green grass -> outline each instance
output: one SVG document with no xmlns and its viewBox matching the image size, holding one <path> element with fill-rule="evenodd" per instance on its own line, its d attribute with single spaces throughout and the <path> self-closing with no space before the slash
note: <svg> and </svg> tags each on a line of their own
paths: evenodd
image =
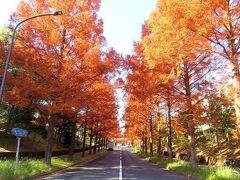
<svg viewBox="0 0 240 180">
<path fill-rule="evenodd" d="M 55 157 L 52 158 L 52 166 L 47 166 L 42 160 L 32 159 L 23 159 L 19 162 L 17 170 L 16 175 L 14 175 L 14 169 L 15 161 L 13 160 L 0 160 L 0 180 L 6 180 L 21 179 L 30 177 L 36 175 L 40 173 L 49 172 L 58 169 L 64 168 L 76 163 L 88 160 L 94 158 L 92 157 L 100 156 L 106 153 L 106 151 L 103 151 L 95 155 L 91 156 L 86 155 L 86 157 L 82 158 L 79 153 L 78 155 L 77 155 L 72 159 L 67 158 L 67 156 Z"/>
<path fill-rule="evenodd" d="M 0 160 L 0 179 L 3 180 L 7 179 L 10 180 L 18 178 L 29 177 L 34 175 L 38 173 L 45 172 L 52 170 L 52 167 L 50 167 L 45 164 L 40 160 L 28 159 L 24 159 L 19 162 L 18 167 L 16 174 L 17 175 L 14 175 L 14 171 L 15 161 L 13 160 Z"/>
<path fill-rule="evenodd" d="M 170 170 L 174 170 L 178 172 L 197 177 L 200 179 L 205 180 L 236 180 L 240 179 L 240 173 L 238 172 L 234 169 L 230 167 L 225 166 L 221 167 L 213 167 L 203 166 L 195 167 L 195 168 L 190 166 L 189 162 L 178 160 L 161 159 L 155 156 L 150 156 L 148 153 L 147 155 L 142 152 L 135 149 L 132 150 L 136 152 L 139 154 L 139 155 L 156 164 L 163 166 L 167 169 Z"/>
</svg>

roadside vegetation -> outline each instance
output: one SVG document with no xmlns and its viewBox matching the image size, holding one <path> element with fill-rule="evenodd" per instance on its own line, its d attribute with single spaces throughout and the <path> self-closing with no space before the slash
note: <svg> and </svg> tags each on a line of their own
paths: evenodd
<svg viewBox="0 0 240 180">
<path fill-rule="evenodd" d="M 142 157 L 153 163 L 157 164 L 169 170 L 175 170 L 175 171 L 186 175 L 189 176 L 189 175 L 195 177 L 199 178 L 201 180 L 236 180 L 240 179 L 240 172 L 239 172 L 235 169 L 227 166 L 217 167 L 202 166 L 196 167 L 192 167 L 189 162 L 181 160 L 169 159 L 167 157 L 163 158 L 160 158 L 156 156 L 152 156 L 141 151 L 136 149 L 132 149 Z"/>
<path fill-rule="evenodd" d="M 52 165 L 50 166 L 46 165 L 42 160 L 36 159 L 21 159 L 19 162 L 16 173 L 14 176 L 14 172 L 15 160 L 11 159 L 12 160 L 0 160 L 0 180 L 10 180 L 27 178 L 38 175 L 42 173 L 46 173 L 59 169 L 65 168 L 77 163 L 79 163 L 99 157 L 105 154 L 107 152 L 104 150 L 99 153 L 93 156 L 88 155 L 84 157 L 81 156 L 81 154 L 75 154 L 75 158 L 68 158 L 67 156 L 53 157 L 52 160 Z"/>
<path fill-rule="evenodd" d="M 114 94 L 114 85 L 111 80 L 115 75 L 117 69 L 119 68 L 122 57 L 113 49 L 105 48 L 105 39 L 103 36 L 103 24 L 101 19 L 97 16 L 100 6 L 100 1 L 90 1 L 75 1 L 73 6 L 72 0 L 60 5 L 57 1 L 47 1 L 44 4 L 38 1 L 26 2 L 28 1 L 21 1 L 9 22 L 9 26 L 0 30 L 0 62 L 1 66 L 0 71 L 3 72 L 7 51 L 11 41 L 11 30 L 16 24 L 27 18 L 37 14 L 53 13 L 54 10 L 60 9 L 64 14 L 60 16 L 51 16 L 31 19 L 18 29 L 12 52 L 4 91 L 3 100 L 0 105 L 0 152 L 15 151 L 16 147 L 16 139 L 11 133 L 11 129 L 17 127 L 28 130 L 29 134 L 27 137 L 21 139 L 21 144 L 20 151 L 30 152 L 45 151 L 44 163 L 52 167 L 52 151 L 57 150 L 67 150 L 69 158 L 73 158 L 75 149 L 82 149 L 81 157 L 85 157 L 87 148 L 99 145 L 101 146 L 106 145 L 111 138 L 116 138 L 120 136 L 119 124 L 116 117 L 117 111 L 117 106 Z M 19 173 L 25 173 L 25 168 L 29 163 L 30 174 L 34 173 L 39 168 L 39 172 L 46 167 L 37 160 L 36 166 L 31 165 L 36 161 L 32 160 L 24 160 L 20 165 L 20 169 Z M 6 162 L 11 164 L 11 160 L 7 160 L 2 166 L 7 167 Z M 92 153 L 93 155 L 96 151 L 96 147 Z M 54 164 L 57 160 L 53 158 Z M 11 174 L 11 170 L 6 171 Z"/>
<path fill-rule="evenodd" d="M 240 24 L 239 13 L 240 5 L 237 0 L 206 1 L 194 0 L 190 3 L 186 0 L 157 0 L 156 7 L 150 15 L 142 27 L 142 36 L 140 40 L 134 43 L 134 53 L 126 59 L 125 65 L 128 70 L 125 86 L 127 100 L 124 118 L 125 122 L 125 137 L 143 152 L 160 157 L 164 155 L 171 159 L 175 158 L 188 161 L 193 169 L 199 165 L 220 166 L 229 165 L 240 168 L 240 88 L 239 44 L 240 36 Z M 210 168 L 211 172 L 216 170 Z"/>
<path fill-rule="evenodd" d="M 98 145 L 103 146 L 111 139 L 117 139 L 121 137 L 117 112 L 119 108 L 116 102 L 115 90 L 124 86 L 126 101 L 123 120 L 125 125 L 124 138 L 130 143 L 146 154 L 149 160 L 163 165 L 167 168 L 191 174 L 204 179 L 238 178 L 234 170 L 226 165 L 240 168 L 240 68 L 239 63 L 240 53 L 240 5 L 239 0 L 192 0 L 190 4 L 188 0 L 157 0 L 156 6 L 142 27 L 142 35 L 139 41 L 134 43 L 134 54 L 124 56 L 118 53 L 112 48 L 107 49 L 104 35 L 103 21 L 98 17 L 101 1 L 96 0 L 73 1 L 67 0 L 63 3 L 56 1 L 22 1 L 11 18 L 9 28 L 0 31 L 0 71 L 3 71 L 7 49 L 10 43 L 10 31 L 15 24 L 37 12 L 41 14 L 59 9 L 65 13 L 61 16 L 44 17 L 33 19 L 22 26 L 18 30 L 8 70 L 3 100 L 0 106 L 0 151 L 14 151 L 15 141 L 10 132 L 12 128 L 19 127 L 29 131 L 29 136 L 23 139 L 21 151 L 36 151 L 44 149 L 45 155 L 44 162 L 48 167 L 38 161 L 34 164 L 35 160 L 23 160 L 20 164 L 19 178 L 26 172 L 31 174 L 39 170 L 53 168 L 60 160 L 52 158 L 52 149 L 67 149 L 69 158 L 74 157 L 74 149 L 82 147 L 81 157 L 85 156 L 86 148 Z M 7 172 L 11 175 L 12 160 L 1 161 Z M 72 162 L 64 159 L 63 165 Z M 124 77 L 119 79 L 121 72 Z M 168 160 L 162 159 L 166 155 Z M 29 166 L 30 171 L 25 170 Z"/>
</svg>

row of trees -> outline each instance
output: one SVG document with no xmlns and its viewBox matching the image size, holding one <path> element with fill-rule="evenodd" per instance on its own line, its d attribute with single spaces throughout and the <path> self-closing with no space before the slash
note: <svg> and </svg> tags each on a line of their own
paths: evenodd
<svg viewBox="0 0 240 180">
<path fill-rule="evenodd" d="M 167 135 L 167 145 L 169 157 L 172 158 L 172 138 L 183 136 L 188 143 L 190 160 L 192 166 L 196 166 L 197 162 L 196 157 L 196 144 L 200 141 L 199 131 L 203 131 L 207 129 L 212 129 L 218 142 L 221 135 L 229 137 L 233 134 L 236 138 L 240 138 L 240 105 L 239 84 L 240 86 L 239 61 L 239 10 L 240 6 L 238 0 L 223 0 L 219 1 L 211 0 L 204 1 L 194 0 L 190 3 L 185 0 L 159 0 L 149 18 L 143 27 L 142 34 L 142 38 L 140 42 L 135 43 L 135 51 L 134 55 L 128 57 L 126 66 L 130 72 L 127 78 L 126 90 L 128 94 L 128 101 L 124 117 L 126 121 L 126 130 L 125 135 L 132 140 L 141 140 L 146 152 L 148 144 L 150 147 L 150 153 L 153 154 L 153 144 L 155 139 L 158 139 L 157 153 L 161 156 L 161 139 Z M 231 79 L 233 84 L 228 87 L 226 84 Z M 231 73 L 226 73 L 231 66 Z M 163 128 L 168 129 L 165 135 Z M 218 84 L 225 79 L 224 84 Z M 218 72 L 224 69 L 224 73 Z M 232 73 L 232 79 L 230 77 Z"/>
<path fill-rule="evenodd" d="M 51 12 L 55 10 L 62 10 L 65 15 L 57 17 L 48 17 L 40 18 L 29 21 L 18 31 L 12 57 L 4 95 L 4 103 L 12 107 L 21 107 L 28 108 L 34 111 L 34 119 L 33 123 L 39 125 L 47 125 L 48 129 L 47 140 L 48 144 L 46 149 L 45 160 L 46 164 L 51 164 L 51 156 L 54 133 L 56 126 L 63 126 L 67 123 L 71 125 L 72 129 L 72 138 L 70 148 L 70 156 L 73 156 L 73 152 L 75 141 L 75 136 L 78 123 L 83 129 L 84 138 L 86 137 L 86 132 L 90 130 L 90 147 L 93 135 L 100 139 L 104 140 L 118 136 L 119 132 L 118 122 L 116 118 L 117 109 L 114 94 L 114 86 L 110 82 L 110 78 L 120 63 L 121 57 L 112 49 L 104 52 L 104 46 L 105 40 L 103 36 L 103 21 L 96 16 L 100 5 L 100 0 L 65 1 L 64 4 L 59 1 L 35 0 L 31 0 L 27 2 L 23 1 L 20 3 L 16 12 L 11 19 L 12 26 L 18 21 L 37 14 Z M 6 52 L 7 39 L 1 41 L 1 52 Z M 2 66 L 4 63 L 5 53 L 1 53 Z M 83 148 L 85 148 L 85 138 L 83 140 Z"/>
</svg>

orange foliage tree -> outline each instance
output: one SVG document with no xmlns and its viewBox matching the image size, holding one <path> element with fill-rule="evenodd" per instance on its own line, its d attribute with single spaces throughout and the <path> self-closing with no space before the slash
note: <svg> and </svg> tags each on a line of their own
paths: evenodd
<svg viewBox="0 0 240 180">
<path fill-rule="evenodd" d="M 155 59 L 153 57 L 158 53 L 162 52 L 170 47 L 170 51 L 173 52 L 171 48 L 177 49 L 189 46 L 204 52 L 207 49 L 213 57 L 218 57 L 213 60 L 219 63 L 224 62 L 226 59 L 231 68 L 233 82 L 234 92 L 233 96 L 235 112 L 236 112 L 236 122 L 237 126 L 236 129 L 239 135 L 240 133 L 240 98 L 239 91 L 240 85 L 239 58 L 239 30 L 240 32 L 239 23 L 239 8 L 240 10 L 239 0 L 205 0 L 207 1 L 194 0 L 189 3 L 185 0 L 176 0 L 172 1 L 158 1 L 157 7 L 155 13 L 156 18 L 149 22 L 151 25 L 157 27 L 168 28 L 169 32 L 165 36 L 176 41 L 166 42 L 170 46 L 155 44 L 155 49 L 151 54 L 149 47 L 148 59 Z M 155 28 L 156 33 L 162 33 L 160 28 Z M 180 40 L 181 42 L 180 46 L 176 43 Z M 153 41 L 157 41 L 159 40 L 153 37 Z M 170 52 L 171 56 L 176 54 Z M 158 13 L 159 9 L 161 9 L 161 13 Z M 164 46 L 167 48 L 162 48 Z"/>
<path fill-rule="evenodd" d="M 21 107 L 27 107 L 35 110 L 38 114 L 38 123 L 48 124 L 48 144 L 46 149 L 45 160 L 46 164 L 51 164 L 51 158 L 54 127 L 62 121 L 63 117 L 67 117 L 79 123 L 84 124 L 84 130 L 86 135 L 86 126 L 91 126 L 98 135 L 99 139 L 103 137 L 108 138 L 112 135 L 118 133 L 118 125 L 116 117 L 116 108 L 113 90 L 108 78 L 108 74 L 113 72 L 117 66 L 120 58 L 114 51 L 104 52 L 102 50 L 104 43 L 102 20 L 97 17 L 97 12 L 100 6 L 100 1 L 85 0 L 83 1 L 65 1 L 64 4 L 58 1 L 31 0 L 27 2 L 23 1 L 19 4 L 17 11 L 12 17 L 12 24 L 27 17 L 37 14 L 45 13 L 56 10 L 61 10 L 65 13 L 63 16 L 56 18 L 47 17 L 35 19 L 25 23 L 23 27 L 18 32 L 12 59 L 12 66 L 16 67 L 17 71 L 17 75 L 9 74 L 7 81 L 7 93 L 5 94 L 7 102 Z"/>
<path fill-rule="evenodd" d="M 210 84 L 207 79 L 208 74 L 214 69 L 211 64 L 215 59 L 212 55 L 211 47 L 207 39 L 197 35 L 195 28 L 191 19 L 184 19 L 185 15 L 193 16 L 197 14 L 198 10 L 201 9 L 196 0 L 191 3 L 187 3 L 181 0 L 174 1 L 158 1 L 157 5 L 155 9 L 144 26 L 143 31 L 142 41 L 136 45 L 135 55 L 137 56 L 138 68 L 136 71 L 133 67 L 128 79 L 129 83 L 132 87 L 132 91 L 127 92 L 135 95 L 142 91 L 145 98 L 141 103 L 146 103 L 148 98 L 158 103 L 157 104 L 165 102 L 166 112 L 163 114 L 167 115 L 168 141 L 169 156 L 172 156 L 171 146 L 172 131 L 171 116 L 171 112 L 178 114 L 184 114 L 185 123 L 185 127 L 189 143 L 190 161 L 192 166 L 196 166 L 196 126 L 200 124 L 202 112 L 202 105 L 205 95 L 211 88 Z M 208 32 L 204 28 L 203 33 Z"/>
</svg>

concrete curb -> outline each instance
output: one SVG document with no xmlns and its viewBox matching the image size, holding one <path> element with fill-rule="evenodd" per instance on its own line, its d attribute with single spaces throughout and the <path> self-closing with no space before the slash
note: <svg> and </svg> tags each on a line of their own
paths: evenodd
<svg viewBox="0 0 240 180">
<path fill-rule="evenodd" d="M 41 173 L 33 176 L 24 178 L 26 180 L 41 180 L 41 179 L 46 177 L 50 175 L 56 174 L 57 173 L 61 173 L 61 172 L 66 170 L 72 167 L 79 165 L 83 165 L 90 162 L 102 157 L 107 156 L 105 155 L 109 152 L 106 151 L 106 152 L 102 154 L 98 154 L 98 153 L 94 156 L 92 156 L 92 158 L 81 161 L 82 162 L 75 163 L 71 165 L 66 167 L 53 170 L 53 171 Z M 100 151 L 99 153 L 101 153 Z"/>
<path fill-rule="evenodd" d="M 191 175 L 188 175 L 184 173 L 179 172 L 175 170 L 171 170 L 167 169 L 163 166 L 152 162 L 143 157 L 137 153 L 133 151 L 130 151 L 142 159 L 148 161 L 148 162 L 158 166 L 165 169 L 166 170 L 173 173 L 184 176 L 189 179 L 194 180 L 198 180 L 200 179 L 196 177 Z"/>
</svg>

